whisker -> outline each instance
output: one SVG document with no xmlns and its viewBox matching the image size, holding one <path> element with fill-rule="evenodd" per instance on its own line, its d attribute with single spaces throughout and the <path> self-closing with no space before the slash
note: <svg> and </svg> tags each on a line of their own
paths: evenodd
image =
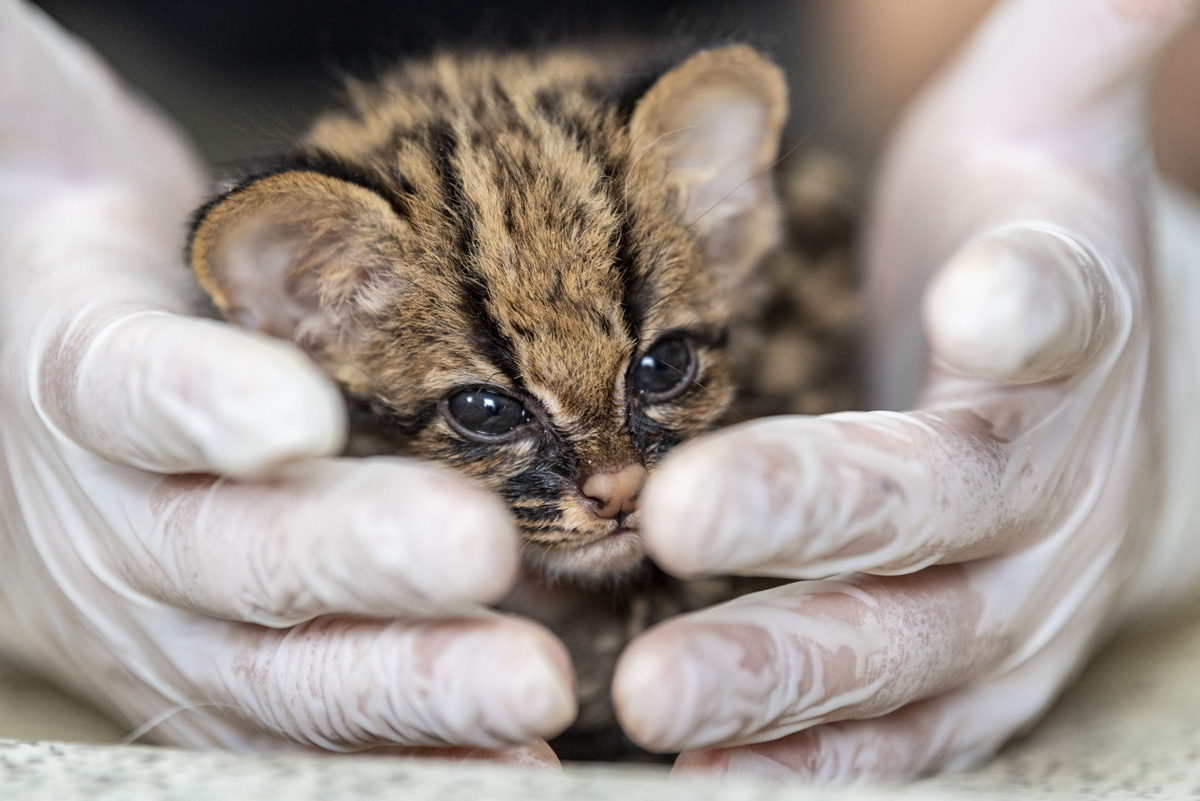
<svg viewBox="0 0 1200 801">
<path fill-rule="evenodd" d="M 643 317 L 661 304 L 669 300 L 678 294 L 684 291 L 685 287 L 680 287 L 658 298 L 655 302 L 651 304 L 642 311 Z M 655 337 L 663 332 L 660 331 L 655 334 Z"/>
<path fill-rule="evenodd" d="M 685 230 L 690 231 L 698 222 L 728 199 L 742 187 L 751 181 L 772 170 L 803 145 L 807 141 L 813 130 L 811 128 L 799 141 L 769 165 L 750 176 L 736 186 L 686 226 Z"/>
<path fill-rule="evenodd" d="M 664 132 L 640 149 L 635 152 L 633 160 L 627 168 L 623 187 L 623 198 L 626 206 L 628 206 L 629 190 L 629 186 L 632 175 L 640 159 L 657 144 L 666 137 L 694 128 L 696 126 L 685 126 L 680 128 Z M 637 143 L 635 140 L 630 147 L 635 147 Z"/>
<path fill-rule="evenodd" d="M 338 371 L 348 368 L 361 376 L 367 386 L 371 386 L 370 376 L 366 371 L 355 365 L 346 363 L 338 365 Z"/>
<path fill-rule="evenodd" d="M 477 385 L 476 388 L 477 391 L 484 391 L 487 384 L 491 384 L 496 377 L 496 376 L 501 375 L 501 371 L 497 370 L 490 374 L 487 379 Z"/>
<path fill-rule="evenodd" d="M 739 422 L 745 422 L 749 420 L 740 413 L 728 406 L 722 407 L 719 406 L 715 408 L 700 421 L 706 424 L 713 418 L 720 414 L 731 413 L 737 417 Z M 692 378 L 691 383 L 698 387 L 707 394 L 712 395 L 710 390 L 695 378 Z"/>
</svg>

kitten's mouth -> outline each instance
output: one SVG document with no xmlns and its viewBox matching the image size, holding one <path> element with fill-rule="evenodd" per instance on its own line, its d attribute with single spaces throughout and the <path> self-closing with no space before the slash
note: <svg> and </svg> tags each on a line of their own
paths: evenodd
<svg viewBox="0 0 1200 801">
<path fill-rule="evenodd" d="M 571 577 L 597 579 L 615 577 L 631 571 L 640 565 L 645 555 L 644 541 L 636 527 L 619 527 L 609 533 L 584 541 L 571 541 L 552 544 L 526 543 L 527 555 L 532 563 L 537 565 L 552 577 Z"/>
</svg>

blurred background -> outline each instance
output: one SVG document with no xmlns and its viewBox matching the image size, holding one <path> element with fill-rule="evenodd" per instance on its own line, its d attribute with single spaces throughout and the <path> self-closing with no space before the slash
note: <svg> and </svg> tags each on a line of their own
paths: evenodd
<svg viewBox="0 0 1200 801">
<path fill-rule="evenodd" d="M 345 75 L 367 77 L 400 58 L 422 55 L 437 47 L 521 47 L 598 36 L 741 35 L 773 53 L 788 72 L 794 105 L 789 140 L 842 153 L 866 176 L 908 101 L 948 58 L 995 0 L 613 0 L 591 4 L 541 0 L 442 0 L 433 4 L 403 0 L 348 0 L 318 3 L 295 0 L 197 0 L 187 3 L 141 0 L 40 0 L 39 4 L 55 19 L 95 47 L 116 69 L 184 128 L 213 165 L 270 148 L 302 131 L 315 114 L 337 99 Z M 1165 60 L 1155 86 L 1151 125 L 1160 162 L 1166 174 L 1200 191 L 1200 27 L 1192 26 Z M 48 686 L 32 682 L 0 694 L 0 737 L 116 741 L 126 733 L 121 727 L 73 704 Z"/>
<path fill-rule="evenodd" d="M 790 141 L 819 146 L 847 155 L 866 172 L 908 101 L 984 15 L 995 0 L 667 0 L 608 0 L 596 4 L 553 0 L 441 0 L 346 0 L 337 3 L 294 0 L 200 0 L 184 3 L 138 0 L 40 0 L 41 7 L 100 51 L 129 80 L 184 126 L 210 161 L 220 163 L 261 150 L 301 131 L 317 111 L 335 101 L 345 75 L 367 77 L 398 59 L 427 53 L 436 47 L 521 47 L 601 36 L 667 37 L 739 35 L 773 53 L 788 73 L 794 97 Z M 1200 29 L 1192 28 L 1166 60 L 1159 77 L 1151 127 L 1165 172 L 1200 190 Z"/>
</svg>

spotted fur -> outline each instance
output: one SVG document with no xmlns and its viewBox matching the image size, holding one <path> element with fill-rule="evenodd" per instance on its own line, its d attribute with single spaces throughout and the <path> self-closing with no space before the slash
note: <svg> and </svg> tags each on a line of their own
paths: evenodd
<svg viewBox="0 0 1200 801">
<path fill-rule="evenodd" d="M 375 84 L 352 86 L 349 109 L 323 116 L 291 152 L 257 161 L 197 213 L 190 248 L 192 267 L 220 310 L 233 321 L 299 342 L 344 389 L 352 418 L 352 453 L 409 454 L 442 462 L 503 495 L 524 537 L 529 573 L 502 606 L 541 621 L 567 644 L 575 664 L 580 711 L 576 724 L 552 744 L 562 758 L 628 758 L 637 753 L 616 727 L 608 691 L 616 658 L 628 640 L 662 618 L 760 588 L 744 578 L 676 582 L 644 566 L 636 516 L 598 517 L 581 490 L 590 474 L 635 462 L 652 469 L 673 446 L 719 423 L 767 413 L 821 413 L 855 405 L 853 344 L 857 302 L 849 256 L 852 210 L 845 172 L 825 154 L 806 154 L 783 166 L 785 246 L 762 259 L 781 228 L 771 177 L 784 113 L 784 85 L 776 68 L 751 49 L 734 45 L 678 58 L 645 59 L 635 53 L 567 51 L 537 55 L 450 55 L 402 66 Z M 523 436 L 482 443 L 460 434 L 447 414 L 447 401 L 457 390 L 487 385 L 521 396 L 536 422 Z M 662 335 L 686 333 L 698 362 L 692 384 L 675 398 L 654 403 L 630 389 L 631 367 Z M 545 569 L 586 581 L 543 582 Z M 621 583 L 590 581 L 621 574 Z"/>
<path fill-rule="evenodd" d="M 579 489 L 588 476 L 637 462 L 652 470 L 671 448 L 718 423 L 733 397 L 727 353 L 732 297 L 777 237 L 778 215 L 770 177 L 785 112 L 785 90 L 780 72 L 755 50 L 738 45 L 700 52 L 663 70 L 622 54 L 445 55 L 399 68 L 375 84 L 353 86 L 350 109 L 322 117 L 291 153 L 260 162 L 197 214 L 190 251 L 195 271 L 223 314 L 243 324 L 298 341 L 345 388 L 361 449 L 404 453 L 442 462 L 501 494 L 522 532 L 529 559 L 554 571 L 596 576 L 628 571 L 642 559 L 641 538 L 613 532 L 636 532 L 636 517 L 598 518 Z M 445 400 L 462 388 L 496 386 L 523 400 L 537 424 L 510 442 L 478 442 L 463 436 L 447 418 Z M 688 338 L 697 364 L 691 387 L 674 399 L 650 403 L 627 383 L 634 360 L 670 331 Z"/>
</svg>

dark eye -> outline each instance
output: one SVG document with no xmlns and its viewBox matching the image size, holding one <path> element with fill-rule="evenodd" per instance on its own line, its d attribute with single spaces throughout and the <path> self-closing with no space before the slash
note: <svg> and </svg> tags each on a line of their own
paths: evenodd
<svg viewBox="0 0 1200 801">
<path fill-rule="evenodd" d="M 669 336 L 658 341 L 635 360 L 630 381 L 633 390 L 651 400 L 666 400 L 678 394 L 690 385 L 694 361 L 692 349 L 686 340 L 678 336 Z"/>
<path fill-rule="evenodd" d="M 445 410 L 451 421 L 465 435 L 480 435 L 486 438 L 501 437 L 534 419 L 520 401 L 507 394 L 483 388 L 461 390 L 450 396 L 445 403 Z"/>
</svg>

